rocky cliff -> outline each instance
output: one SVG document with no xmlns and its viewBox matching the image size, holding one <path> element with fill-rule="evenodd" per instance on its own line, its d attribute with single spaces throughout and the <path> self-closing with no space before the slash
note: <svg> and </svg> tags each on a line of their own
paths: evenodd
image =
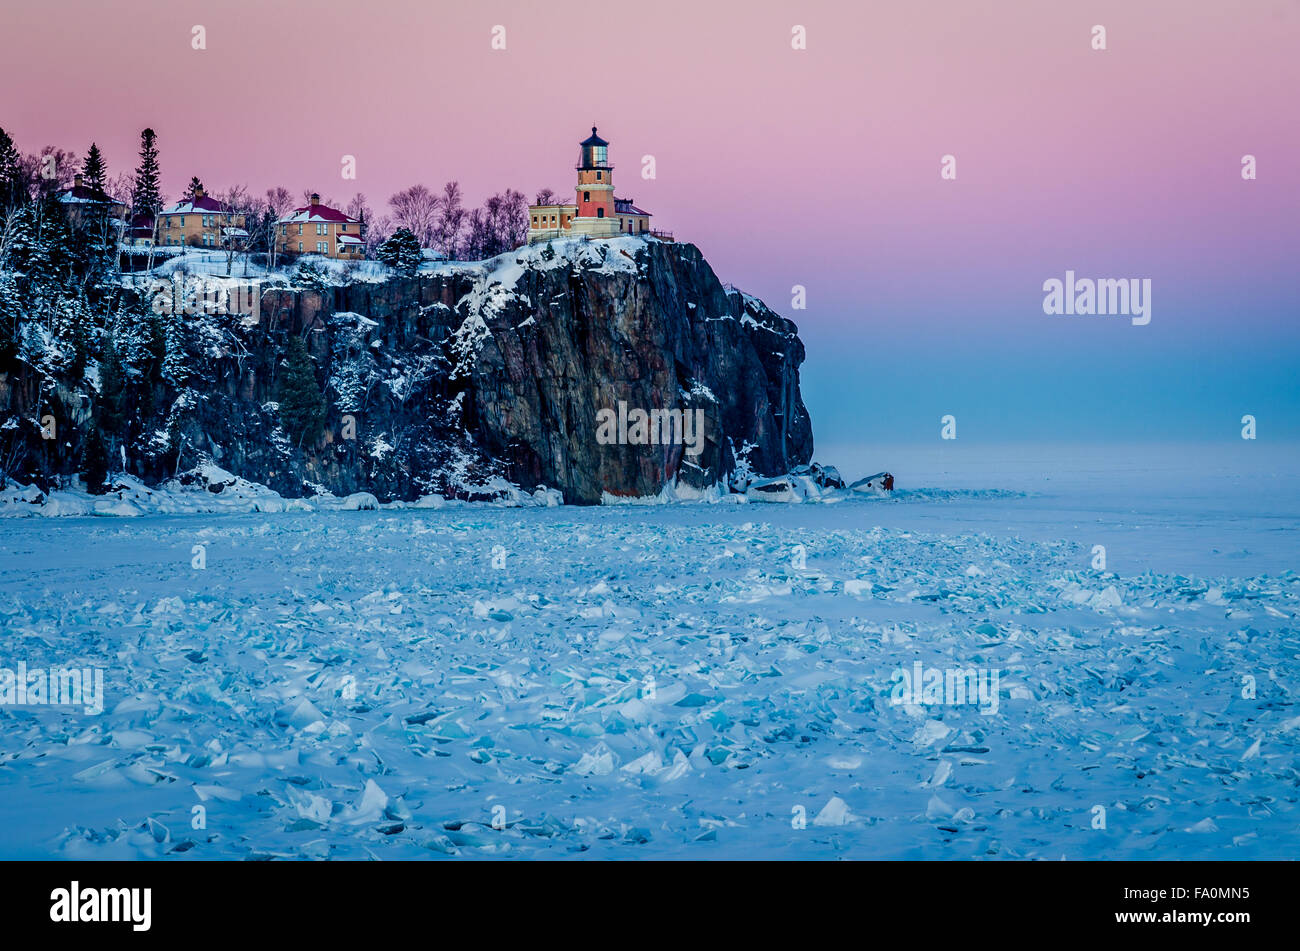
<svg viewBox="0 0 1300 951">
<path fill-rule="evenodd" d="M 605 496 L 652 496 L 671 483 L 700 487 L 789 471 L 812 457 L 811 426 L 799 392 L 798 369 L 805 355 L 795 325 L 750 296 L 725 289 L 693 245 L 628 238 L 593 242 L 570 240 L 534 246 L 476 265 L 443 264 L 406 277 L 261 289 L 255 320 L 235 314 L 197 314 L 182 318 L 184 370 L 146 396 L 152 416 L 123 441 L 128 469 L 155 483 L 207 460 L 286 495 L 370 491 L 383 500 L 435 493 L 466 498 L 491 497 L 506 480 L 522 487 L 549 486 L 571 503 L 597 503 Z M 327 408 L 321 437 L 295 441 L 286 433 L 277 400 L 291 337 L 305 340 Z M 93 379 L 50 388 L 11 378 L 0 382 L 0 402 L 32 418 L 50 410 L 73 427 L 96 397 Z M 76 471 L 75 458 L 58 459 L 59 447 L 41 447 L 55 470 Z"/>
</svg>

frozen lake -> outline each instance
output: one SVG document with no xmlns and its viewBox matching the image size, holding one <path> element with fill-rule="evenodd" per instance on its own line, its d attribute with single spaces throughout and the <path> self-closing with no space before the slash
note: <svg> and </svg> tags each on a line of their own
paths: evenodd
<svg viewBox="0 0 1300 951">
<path fill-rule="evenodd" d="M 850 476 L 889 467 L 899 477 L 897 498 L 814 504 L 687 505 L 27 519 L 0 520 L 0 668 L 102 668 L 104 708 L 0 705 L 0 857 L 137 858 L 343 857 L 974 858 L 1293 858 L 1300 847 L 1300 711 L 1297 707 L 1300 491 L 1297 448 L 1225 443 L 1222 447 L 967 450 L 965 446 L 820 453 Z M 896 681 L 919 670 L 997 675 L 994 707 L 914 694 L 897 701 Z"/>
</svg>

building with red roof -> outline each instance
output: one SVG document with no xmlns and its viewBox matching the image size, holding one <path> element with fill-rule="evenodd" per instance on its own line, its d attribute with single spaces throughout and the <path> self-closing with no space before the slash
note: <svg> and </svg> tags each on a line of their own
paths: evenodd
<svg viewBox="0 0 1300 951">
<path fill-rule="evenodd" d="M 126 208 L 123 202 L 108 195 L 100 189 L 85 184 L 83 175 L 79 173 L 75 175 L 73 186 L 59 191 L 56 196 L 71 220 L 78 221 L 93 213 L 101 211 L 106 212 L 109 218 L 121 221 L 125 220 Z"/>
<path fill-rule="evenodd" d="M 361 221 L 341 211 L 321 203 L 319 195 L 312 193 L 309 204 L 276 221 L 279 249 L 281 253 L 317 254 L 335 259 L 358 260 L 364 257 L 365 248 L 361 233 Z"/>
<path fill-rule="evenodd" d="M 206 193 L 202 186 L 197 186 L 189 198 L 159 212 L 156 222 L 156 244 L 164 246 L 188 246 L 224 248 L 230 239 L 242 232 L 246 239 L 246 216 Z"/>
<path fill-rule="evenodd" d="M 528 242 L 558 237 L 583 235 L 595 238 L 604 238 L 651 233 L 649 212 L 636 206 L 632 199 L 616 197 L 613 184 L 613 166 L 608 159 L 608 142 L 598 135 L 595 125 L 590 136 L 581 142 L 575 200 L 573 204 L 530 205 Z"/>
</svg>

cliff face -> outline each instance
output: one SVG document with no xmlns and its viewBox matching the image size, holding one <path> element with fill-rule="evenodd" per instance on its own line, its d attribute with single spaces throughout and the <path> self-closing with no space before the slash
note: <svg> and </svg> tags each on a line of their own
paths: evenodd
<svg viewBox="0 0 1300 951">
<path fill-rule="evenodd" d="M 673 480 L 699 487 L 727 480 L 737 468 L 759 475 L 783 474 L 812 456 L 811 426 L 799 394 L 798 368 L 805 355 L 795 326 L 749 296 L 725 291 L 696 247 L 629 238 L 586 243 L 572 240 L 526 248 L 479 265 L 448 265 L 410 277 L 311 289 L 273 288 L 262 293 L 257 323 L 215 314 L 184 318 L 186 382 L 149 394 L 154 417 L 127 441 L 128 468 L 154 483 L 209 459 L 231 472 L 291 497 L 325 489 L 340 494 L 369 490 L 382 499 L 411 499 L 430 492 L 469 498 L 491 497 L 500 487 L 499 476 L 526 488 L 544 485 L 561 490 L 567 503 L 596 503 L 604 495 L 653 495 Z M 305 339 L 328 408 L 320 442 L 301 446 L 285 434 L 276 401 L 288 340 L 295 334 Z M 93 387 L 68 386 L 67 417 L 92 398 Z M 655 414 L 655 442 L 637 425 L 638 413 Z M 8 409 L 36 416 L 36 408 L 11 398 Z M 76 471 L 75 459 L 55 460 L 55 470 Z M 8 394 L 28 391 L 11 379 Z"/>
<path fill-rule="evenodd" d="M 561 489 L 568 501 L 597 502 L 604 493 L 637 496 L 655 494 L 674 477 L 691 486 L 711 485 L 729 476 L 743 451 L 753 471 L 776 475 L 808 461 L 812 451 L 811 423 L 799 395 L 798 368 L 805 354 L 795 326 L 752 298 L 724 290 L 696 247 L 628 239 L 565 247 L 556 254 L 542 246 L 523 253 L 524 262 L 490 277 L 467 300 L 466 319 L 478 334 L 478 344 L 452 372 L 471 381 L 464 404 L 466 426 L 492 455 L 506 461 L 508 478 L 526 485 L 541 483 Z M 643 435 L 661 437 L 658 444 L 634 444 L 636 411 L 681 411 L 702 424 L 690 440 L 663 442 L 663 426 Z M 633 417 L 623 444 L 597 438 L 602 410 L 610 417 Z"/>
</svg>

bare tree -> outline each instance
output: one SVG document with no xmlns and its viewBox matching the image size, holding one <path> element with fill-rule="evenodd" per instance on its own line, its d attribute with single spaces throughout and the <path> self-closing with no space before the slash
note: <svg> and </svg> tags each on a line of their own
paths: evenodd
<svg viewBox="0 0 1300 951">
<path fill-rule="evenodd" d="M 469 260 L 481 260 L 489 256 L 488 248 L 492 246 L 491 233 L 491 225 L 483 209 L 475 208 L 466 217 L 466 234 L 464 248 L 465 257 Z"/>
<path fill-rule="evenodd" d="M 374 257 L 375 250 L 394 232 L 395 226 L 391 217 L 387 215 L 381 215 L 368 223 L 365 236 L 366 257 Z"/>
<path fill-rule="evenodd" d="M 349 216 L 360 220 L 367 219 L 372 215 L 366 197 L 363 193 L 357 193 L 348 203 L 345 209 L 345 213 Z"/>
<path fill-rule="evenodd" d="M 549 188 L 543 188 L 537 194 L 535 198 L 534 204 L 547 206 L 558 204 L 557 196 L 553 189 Z"/>
<path fill-rule="evenodd" d="M 526 243 L 528 227 L 528 204 L 524 193 L 508 188 L 504 194 L 499 216 L 499 232 L 502 237 L 504 245 L 502 251 L 512 250 Z"/>
<path fill-rule="evenodd" d="M 310 205 L 312 197 L 316 196 L 320 203 L 329 207 L 337 207 L 335 200 L 330 196 L 321 196 L 309 188 L 304 190 L 303 194 L 304 204 Z"/>
<path fill-rule="evenodd" d="M 433 247 L 436 236 L 437 212 L 442 199 L 433 193 L 425 185 L 417 184 L 391 196 L 389 202 L 397 226 L 409 229 L 419 241 L 422 247 Z"/>
<path fill-rule="evenodd" d="M 364 243 L 370 227 L 373 213 L 368 204 L 366 197 L 363 193 L 358 192 L 349 202 L 345 210 L 345 214 L 352 218 L 357 219 L 359 223 L 359 235 Z"/>
<path fill-rule="evenodd" d="M 245 273 L 247 273 L 247 253 L 250 237 L 248 229 L 249 219 L 254 214 L 254 204 L 245 185 L 235 185 L 229 187 L 216 198 L 224 205 L 224 210 L 217 215 L 217 237 L 219 245 L 226 254 L 227 277 L 232 273 L 234 255 L 240 251 L 245 252 Z"/>
<path fill-rule="evenodd" d="M 440 199 L 440 213 L 435 236 L 435 247 L 444 253 L 448 259 L 455 259 L 460 248 L 461 234 L 465 224 L 466 212 L 463 206 L 460 186 L 456 180 L 445 184 Z"/>
<path fill-rule="evenodd" d="M 278 233 L 278 223 L 293 209 L 293 199 L 291 193 L 281 185 L 267 189 L 265 193 L 263 223 L 267 245 L 268 267 L 271 271 L 275 268 L 279 250 Z"/>
<path fill-rule="evenodd" d="M 526 242 L 528 222 L 526 198 L 522 193 L 508 188 L 504 193 L 493 195 L 485 203 L 483 209 L 474 211 L 470 216 L 471 243 L 479 257 L 491 257 L 513 249 Z"/>
<path fill-rule="evenodd" d="M 46 145 L 39 152 L 23 156 L 20 161 L 20 168 L 30 196 L 37 197 L 71 186 L 80 167 L 80 159 L 76 154 L 54 146 Z"/>
</svg>

